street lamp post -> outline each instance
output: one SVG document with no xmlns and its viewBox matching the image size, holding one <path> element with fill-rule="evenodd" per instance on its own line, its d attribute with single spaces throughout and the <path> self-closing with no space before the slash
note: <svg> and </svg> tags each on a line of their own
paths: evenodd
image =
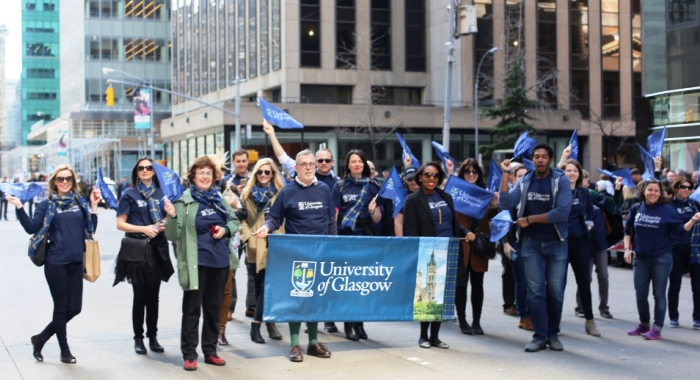
<svg viewBox="0 0 700 380">
<path fill-rule="evenodd" d="M 490 53 L 494 53 L 498 51 L 498 47 L 493 47 L 486 53 L 482 57 L 478 65 L 474 82 L 474 100 L 475 134 L 475 157 L 481 165 L 481 161 L 479 158 L 479 153 L 478 151 L 479 147 L 478 124 L 479 119 L 478 108 L 478 81 L 480 69 L 481 65 L 486 57 Z"/>
<path fill-rule="evenodd" d="M 242 79 L 237 75 L 234 80 L 235 88 L 235 130 L 234 151 L 241 149 L 241 126 L 240 119 L 241 121 L 240 112 L 240 83 L 246 82 L 248 79 Z M 233 156 L 230 157 L 233 158 Z"/>
</svg>

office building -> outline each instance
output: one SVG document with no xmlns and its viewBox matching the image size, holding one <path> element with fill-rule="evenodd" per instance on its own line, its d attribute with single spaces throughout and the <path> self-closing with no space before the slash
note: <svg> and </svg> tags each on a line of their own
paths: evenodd
<svg viewBox="0 0 700 380">
<path fill-rule="evenodd" d="M 7 96 L 14 96 L 14 93 L 8 94 L 6 86 L 8 85 L 6 76 L 7 74 L 6 63 L 6 38 L 9 32 L 5 24 L 0 24 L 0 147 L 7 142 L 8 118 L 8 107 Z"/>
<path fill-rule="evenodd" d="M 173 90 L 234 110 L 235 77 L 247 80 L 239 85 L 242 96 L 241 125 L 251 124 L 251 133 L 242 136 L 242 146 L 268 157 L 273 154 L 260 127 L 262 116 L 255 103 L 259 97 L 273 102 L 306 126 L 303 130 L 278 132 L 278 137 L 291 155 L 304 148 L 330 147 L 339 162 L 350 149 L 362 148 L 381 169 L 401 161 L 401 149 L 392 131 L 401 131 L 415 154 L 423 161 L 435 157 L 430 141 L 441 142 L 447 68 L 448 15 L 445 2 L 418 0 L 240 0 L 218 1 L 178 0 L 172 9 L 173 53 Z M 632 164 L 617 146 L 624 137 L 634 135 L 633 94 L 641 92 L 641 52 L 639 0 L 606 0 L 588 3 L 584 0 L 476 0 L 478 34 L 454 40 L 455 58 L 452 75 L 450 152 L 457 158 L 474 157 L 474 78 L 481 58 L 487 54 L 479 72 L 479 107 L 494 106 L 503 96 L 502 82 L 510 57 L 519 49 L 525 56 L 526 75 L 525 84 L 533 98 L 540 98 L 547 110 L 533 110 L 538 140 L 549 142 L 559 152 L 565 148 L 574 129 L 579 131 L 582 161 L 587 168 L 603 167 L 614 161 L 621 166 Z M 173 116 L 162 124 L 161 132 L 166 142 L 166 160 L 179 172 L 184 172 L 194 156 L 233 148 L 235 117 L 177 96 L 173 98 Z M 479 121 L 479 145 L 491 144 L 493 138 L 487 131 L 496 122 L 482 117 Z M 493 46 L 500 48 L 493 54 L 487 53 Z"/>
</svg>

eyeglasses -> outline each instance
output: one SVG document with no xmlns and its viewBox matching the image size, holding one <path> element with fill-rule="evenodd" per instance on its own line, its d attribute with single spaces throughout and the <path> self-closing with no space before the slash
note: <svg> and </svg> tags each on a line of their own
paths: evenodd
<svg viewBox="0 0 700 380">
<path fill-rule="evenodd" d="M 301 162 L 303 163 L 298 163 L 298 167 L 299 166 L 303 168 L 312 168 L 316 166 L 317 165 L 313 162 Z"/>
<path fill-rule="evenodd" d="M 693 186 L 691 186 L 679 185 L 678 188 L 684 190 L 693 190 Z"/>
<path fill-rule="evenodd" d="M 269 170 L 258 170 L 256 174 L 258 175 L 262 175 L 263 174 L 267 176 L 269 176 L 273 173 Z"/>
<path fill-rule="evenodd" d="M 73 181 L 73 177 L 71 176 L 67 176 L 69 177 L 55 177 L 55 181 L 58 183 L 62 183 L 66 182 L 67 183 L 72 183 Z"/>
<path fill-rule="evenodd" d="M 197 170 L 196 175 L 203 177 L 213 177 L 213 173 L 212 172 L 198 171 Z"/>
<path fill-rule="evenodd" d="M 440 173 L 429 173 L 426 172 L 422 173 L 422 176 L 426 178 L 438 178 L 439 174 Z"/>
<path fill-rule="evenodd" d="M 479 173 L 475 170 L 465 170 L 464 174 L 468 175 L 473 174 L 477 174 Z"/>
<path fill-rule="evenodd" d="M 317 161 L 319 164 L 326 163 L 331 163 L 332 159 L 317 159 Z"/>
<path fill-rule="evenodd" d="M 149 166 L 137 166 L 137 170 L 138 172 L 147 171 L 153 171 L 154 167 L 151 165 L 147 165 Z"/>
</svg>

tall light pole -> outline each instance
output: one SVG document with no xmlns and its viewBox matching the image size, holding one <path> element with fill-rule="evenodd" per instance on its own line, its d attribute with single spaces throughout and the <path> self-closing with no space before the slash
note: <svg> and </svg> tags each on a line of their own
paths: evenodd
<svg viewBox="0 0 700 380">
<path fill-rule="evenodd" d="M 443 123 L 443 146 L 449 151 L 450 132 L 451 106 L 452 78 L 453 63 L 457 60 L 454 54 L 455 26 L 455 14 L 459 8 L 459 3 L 453 0 L 450 0 L 450 5 L 448 6 L 449 18 L 449 23 L 448 41 L 446 45 L 448 49 L 445 94 L 445 101 Z"/>
<path fill-rule="evenodd" d="M 235 88 L 235 134 L 234 151 L 239 150 L 241 147 L 240 134 L 241 136 L 241 127 L 240 122 L 241 118 L 240 111 L 240 83 L 246 82 L 248 79 L 242 79 L 237 75 L 234 80 Z M 231 160 L 233 157 L 231 154 Z"/>
<path fill-rule="evenodd" d="M 479 118 L 478 109 L 478 81 L 480 69 L 481 65 L 486 57 L 490 53 L 494 53 L 499 50 L 498 47 L 493 47 L 483 55 L 478 65 L 474 82 L 474 106 L 475 128 L 475 158 L 481 163 L 478 150 L 479 148 L 478 123 Z"/>
</svg>

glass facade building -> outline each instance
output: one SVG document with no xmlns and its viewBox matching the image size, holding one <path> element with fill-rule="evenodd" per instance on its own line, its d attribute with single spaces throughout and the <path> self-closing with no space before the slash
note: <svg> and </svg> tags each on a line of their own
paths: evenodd
<svg viewBox="0 0 700 380">
<path fill-rule="evenodd" d="M 22 109 L 21 118 L 22 122 L 21 145 L 42 144 L 42 141 L 28 141 L 27 136 L 31 130 L 32 125 L 40 121 L 48 122 L 60 116 L 60 79 L 59 70 L 60 65 L 59 56 L 60 52 L 59 43 L 59 0 L 22 0 Z"/>
</svg>

